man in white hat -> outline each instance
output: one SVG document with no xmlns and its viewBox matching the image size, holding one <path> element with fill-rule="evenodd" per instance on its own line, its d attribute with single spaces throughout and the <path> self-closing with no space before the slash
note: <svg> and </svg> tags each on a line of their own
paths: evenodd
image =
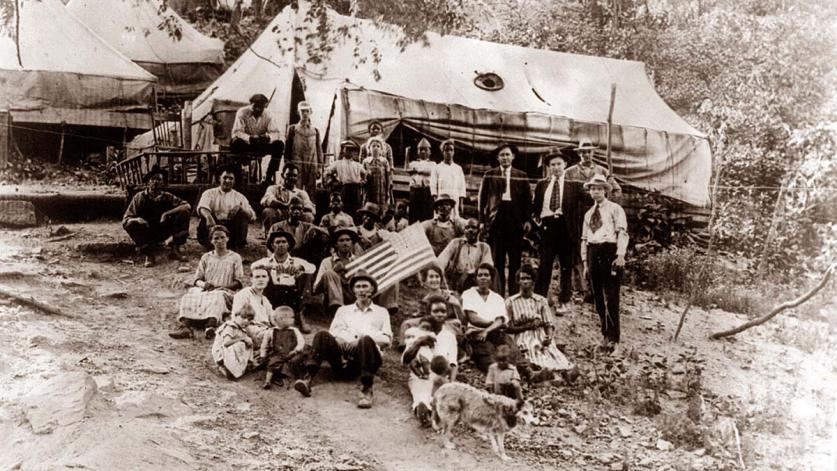
<svg viewBox="0 0 837 471">
<path fill-rule="evenodd" d="M 585 278 L 589 272 L 596 310 L 601 320 L 601 331 L 603 338 L 602 347 L 614 350 L 620 339 L 620 318 L 619 314 L 620 280 L 625 263 L 625 256 L 629 239 L 625 212 L 621 206 L 607 199 L 606 193 L 611 190 L 610 184 L 603 175 L 595 175 L 592 179 L 584 184 L 594 201 L 594 205 L 584 216 L 581 243 L 581 255 Z"/>
<path fill-rule="evenodd" d="M 430 179 L 430 191 L 434 200 L 444 194 L 450 196 L 454 201 L 454 206 L 452 211 L 453 217 L 458 217 L 460 213 L 459 208 L 461 207 L 466 196 L 466 183 L 462 167 L 454 162 L 455 142 L 453 139 L 447 139 L 441 143 L 441 149 L 443 157 L 443 161 L 437 164 L 431 172 Z"/>
<path fill-rule="evenodd" d="M 431 146 L 429 142 L 426 138 L 422 138 L 418 144 L 418 160 L 411 161 L 409 165 L 410 185 L 409 208 L 409 224 L 419 221 L 424 221 L 433 218 L 433 198 L 430 188 L 430 178 L 433 171 L 437 164 L 430 159 L 431 153 Z"/>
<path fill-rule="evenodd" d="M 582 293 L 586 302 L 593 302 L 590 293 L 589 280 L 582 276 L 582 266 L 580 256 L 579 242 L 581 237 L 581 231 L 584 214 L 594 204 L 582 186 L 597 174 L 606 178 L 611 188 L 608 197 L 615 198 L 621 197 L 621 188 L 612 176 L 608 172 L 606 168 L 595 163 L 593 159 L 597 146 L 593 145 L 589 139 L 583 138 L 575 149 L 580 158 L 578 163 L 567 168 L 564 174 L 565 184 L 577 197 L 572 204 L 575 208 L 568 208 L 567 221 L 570 238 L 573 242 L 573 281 L 577 291 Z"/>
<path fill-rule="evenodd" d="M 297 107 L 300 118 L 298 122 L 289 127 L 284 156 L 286 162 L 294 162 L 300 170 L 300 185 L 311 197 L 316 198 L 316 181 L 324 169 L 324 159 L 319 131 L 313 127 L 311 120 L 311 105 L 305 101 L 300 101 Z"/>
<path fill-rule="evenodd" d="M 377 290 L 377 281 L 367 273 L 361 270 L 353 275 L 348 284 L 356 299 L 355 302 L 338 308 L 328 331 L 319 331 L 313 339 L 313 359 L 308 363 L 307 376 L 300 387 L 309 392 L 299 391 L 307 396 L 310 392 L 311 381 L 317 374 L 323 361 L 329 362 L 332 370 L 332 377 L 360 376 L 361 392 L 357 407 L 367 409 L 372 407 L 374 377 L 382 363 L 381 349 L 388 347 L 391 343 L 393 334 L 391 329 L 390 316 L 386 309 L 373 303 L 372 298 Z"/>
</svg>

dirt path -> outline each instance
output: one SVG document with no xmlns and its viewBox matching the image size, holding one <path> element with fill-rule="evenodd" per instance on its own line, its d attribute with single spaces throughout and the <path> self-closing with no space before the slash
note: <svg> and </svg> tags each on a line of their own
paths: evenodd
<svg viewBox="0 0 837 471">
<path fill-rule="evenodd" d="M 508 466 L 497 461 L 483 442 L 466 433 L 456 437 L 457 451 L 443 450 L 439 436 L 418 428 L 410 414 L 405 372 L 397 366 L 395 354 L 388 355 L 375 391 L 375 408 L 363 412 L 354 406 L 358 386 L 350 382 L 317 383 L 312 398 L 303 399 L 291 389 L 262 390 L 252 374 L 235 383 L 219 377 L 210 366 L 207 340 L 174 341 L 165 334 L 172 324 L 183 282 L 191 278 L 200 250 L 192 241 L 188 246 L 193 262 L 180 265 L 167 261 L 149 270 L 124 253 L 81 254 L 75 247 L 80 243 L 110 247 L 125 239 L 117 224 L 67 225 L 76 236 L 49 243 L 50 228 L 0 232 L 0 286 L 57 305 L 73 318 L 48 316 L 0 299 L 0 436 L 10 436 L 11 447 L 0 453 L 0 469 L 70 467 L 101 469 L 227 469 L 235 467 L 277 469 L 376 469 L 409 470 L 462 469 L 634 469 L 728 469 L 738 453 L 671 438 L 671 426 L 661 417 L 683 417 L 689 404 L 684 385 L 693 357 L 699 357 L 703 371 L 704 411 L 731 415 L 741 432 L 743 458 L 750 469 L 831 469 L 835 459 L 829 430 L 834 431 L 836 363 L 834 325 L 787 318 L 729 341 L 709 342 L 708 332 L 739 322 L 740 317 L 718 311 L 694 310 L 679 345 L 667 341 L 679 310 L 648 293 L 626 293 L 623 334 L 628 346 L 624 361 L 615 363 L 592 355 L 590 346 L 596 344 L 596 318 L 582 305 L 558 319 L 558 332 L 563 332 L 567 351 L 585 374 L 573 388 L 559 385 L 529 391 L 539 410 L 542 425 L 516 430 L 506 444 L 515 462 Z M 635 376 L 606 370 L 639 370 L 654 364 L 664 379 L 657 392 L 662 413 L 652 419 L 637 413 Z M 245 260 L 261 256 L 258 249 L 243 256 Z M 464 379 L 480 380 L 466 369 Z"/>
</svg>

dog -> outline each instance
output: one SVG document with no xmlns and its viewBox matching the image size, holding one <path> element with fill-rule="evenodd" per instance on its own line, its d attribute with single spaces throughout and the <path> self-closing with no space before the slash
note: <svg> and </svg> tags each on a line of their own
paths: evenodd
<svg viewBox="0 0 837 471">
<path fill-rule="evenodd" d="M 465 383 L 449 382 L 438 387 L 434 394 L 432 404 L 432 424 L 434 429 L 443 433 L 445 448 L 451 449 L 455 447 L 451 439 L 452 430 L 458 422 L 464 423 L 482 435 L 486 435 L 495 454 L 504 461 L 510 460 L 505 452 L 504 441 L 505 434 L 511 430 L 520 422 L 531 424 L 536 422 L 531 403 L 521 400 L 517 400 L 478 389 Z"/>
</svg>

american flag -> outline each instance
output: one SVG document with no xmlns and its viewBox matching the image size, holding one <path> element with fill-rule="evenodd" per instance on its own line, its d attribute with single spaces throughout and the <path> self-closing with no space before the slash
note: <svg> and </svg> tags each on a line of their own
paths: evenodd
<svg viewBox="0 0 837 471">
<path fill-rule="evenodd" d="M 436 261 L 436 257 L 421 224 L 416 222 L 399 232 L 382 232 L 383 241 L 372 247 L 365 253 L 346 265 L 346 275 L 349 279 L 360 270 L 365 270 L 377 281 L 379 292 L 416 273 L 428 265 Z"/>
</svg>

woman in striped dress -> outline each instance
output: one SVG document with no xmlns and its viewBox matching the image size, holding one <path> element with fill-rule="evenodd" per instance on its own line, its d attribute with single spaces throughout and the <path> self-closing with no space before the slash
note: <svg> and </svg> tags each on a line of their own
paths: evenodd
<svg viewBox="0 0 837 471">
<path fill-rule="evenodd" d="M 525 265 L 518 270 L 517 276 L 519 292 L 506 300 L 506 308 L 509 321 L 505 331 L 514 337 L 515 343 L 531 364 L 547 372 L 569 370 L 574 367 L 556 345 L 553 338 L 554 328 L 552 321 L 551 311 L 546 298 L 534 292 L 535 271 L 530 265 Z"/>
<path fill-rule="evenodd" d="M 381 214 L 385 214 L 391 201 L 392 195 L 392 169 L 383 154 L 383 149 L 384 141 L 377 137 L 369 138 L 368 145 L 371 155 L 365 158 L 362 163 L 367 175 L 365 203 L 372 203 L 377 204 L 380 208 Z"/>
<path fill-rule="evenodd" d="M 214 337 L 215 330 L 230 312 L 234 291 L 242 288 L 244 277 L 242 259 L 238 254 L 227 249 L 229 238 L 229 232 L 224 226 L 216 225 L 209 231 L 214 250 L 203 255 L 200 260 L 196 272 L 194 285 L 181 299 L 178 319 L 184 326 L 181 330 L 168 334 L 174 338 L 188 338 L 192 336 L 192 328 L 205 328 L 206 339 Z"/>
</svg>

